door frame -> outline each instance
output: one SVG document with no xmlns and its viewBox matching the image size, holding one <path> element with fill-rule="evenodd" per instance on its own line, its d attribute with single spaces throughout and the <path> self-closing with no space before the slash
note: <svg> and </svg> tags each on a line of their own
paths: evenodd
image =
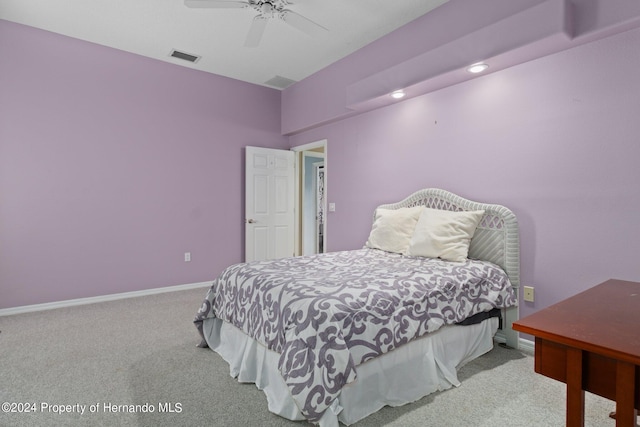
<svg viewBox="0 0 640 427">
<path fill-rule="evenodd" d="M 297 176 L 295 183 L 295 188 L 294 201 L 296 209 L 296 213 L 294 221 L 294 250 L 296 255 L 302 254 L 302 248 L 300 244 L 301 240 L 301 218 L 300 205 L 301 201 L 300 192 L 301 190 L 300 185 L 302 168 L 300 152 L 307 151 L 319 148 L 323 148 L 324 156 L 325 199 L 324 200 L 324 212 L 328 214 L 327 207 L 328 181 L 328 139 L 324 139 L 290 148 L 295 152 L 295 157 Z M 325 220 L 323 226 L 323 241 L 325 252 L 327 247 L 327 230 L 328 216 L 325 216 Z"/>
<path fill-rule="evenodd" d="M 322 161 L 313 163 L 314 172 L 313 177 L 316 201 L 316 213 L 314 225 L 314 234 L 315 254 L 326 252 L 324 244 L 324 223 L 326 220 L 326 205 L 325 201 L 326 197 L 324 186 L 325 178 L 325 169 L 324 156 Z M 318 225 L 320 216 L 322 220 L 322 233 L 319 233 L 319 229 Z M 320 196 L 319 189 L 321 189 L 322 198 L 321 196 L 322 204 L 317 204 Z M 322 182 L 322 186 L 320 186 L 319 182 Z"/>
<path fill-rule="evenodd" d="M 300 199 L 298 220 L 301 220 L 300 229 L 300 236 L 299 243 L 301 247 L 300 255 L 316 254 L 319 253 L 317 249 L 318 238 L 317 219 L 318 206 L 317 199 L 317 190 L 318 186 L 317 177 L 317 172 L 318 164 L 324 165 L 325 156 L 323 152 L 305 150 L 301 152 L 300 160 L 302 168 L 299 175 L 300 191 Z M 308 218 L 311 213 L 310 209 L 310 203 L 314 206 L 313 213 L 316 219 L 315 223 Z M 313 195 L 306 193 L 309 187 L 313 189 Z M 307 252 L 311 247 L 311 252 Z M 313 163 L 309 164 L 310 160 Z"/>
</svg>

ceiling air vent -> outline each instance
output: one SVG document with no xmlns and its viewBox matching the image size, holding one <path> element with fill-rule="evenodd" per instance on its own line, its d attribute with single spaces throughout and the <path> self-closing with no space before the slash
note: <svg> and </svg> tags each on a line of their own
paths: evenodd
<svg viewBox="0 0 640 427">
<path fill-rule="evenodd" d="M 264 83 L 267 85 L 280 89 L 284 89 L 294 83 L 296 83 L 296 81 L 280 76 L 277 75 Z"/>
<path fill-rule="evenodd" d="M 200 58 L 200 56 L 194 55 L 179 51 L 174 49 L 170 54 L 170 56 L 176 58 L 184 60 L 192 63 L 196 63 Z"/>
</svg>

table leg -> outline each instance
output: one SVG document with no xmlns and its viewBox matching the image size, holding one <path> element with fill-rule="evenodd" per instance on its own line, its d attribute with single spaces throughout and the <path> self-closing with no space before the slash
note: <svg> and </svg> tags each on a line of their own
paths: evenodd
<svg viewBox="0 0 640 427">
<path fill-rule="evenodd" d="M 566 385 L 567 383 L 567 400 L 566 427 L 584 427 L 584 417 L 585 393 L 583 389 L 582 374 L 582 367 L 583 355 L 581 350 L 573 348 L 567 348 Z"/>
<path fill-rule="evenodd" d="M 614 411 L 609 414 L 609 417 L 615 420 L 616 418 L 616 412 Z M 636 417 L 636 423 L 635 427 L 640 427 L 640 424 L 639 426 L 638 422 Z M 638 412 L 637 410 L 636 410 L 634 411 L 637 418 Z"/>
<path fill-rule="evenodd" d="M 616 371 L 616 427 L 636 427 L 636 412 L 634 403 L 635 392 L 635 365 L 626 362 L 618 361 Z"/>
</svg>

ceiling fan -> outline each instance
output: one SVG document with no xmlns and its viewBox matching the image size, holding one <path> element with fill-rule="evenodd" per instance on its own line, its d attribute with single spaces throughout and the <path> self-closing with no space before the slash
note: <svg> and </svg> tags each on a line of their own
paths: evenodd
<svg viewBox="0 0 640 427">
<path fill-rule="evenodd" d="M 279 19 L 299 30 L 311 36 L 318 36 L 329 30 L 303 16 L 286 8 L 288 6 L 293 4 L 286 0 L 252 0 L 240 1 L 218 0 L 185 0 L 185 5 L 190 8 L 203 8 L 232 9 L 251 8 L 259 13 L 254 18 L 246 38 L 245 43 L 245 47 L 255 47 L 259 45 L 268 21 L 272 19 Z"/>
</svg>

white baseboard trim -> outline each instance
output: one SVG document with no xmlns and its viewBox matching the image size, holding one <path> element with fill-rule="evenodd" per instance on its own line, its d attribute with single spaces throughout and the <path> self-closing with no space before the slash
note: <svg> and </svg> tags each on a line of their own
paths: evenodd
<svg viewBox="0 0 640 427">
<path fill-rule="evenodd" d="M 518 340 L 518 349 L 524 352 L 533 354 L 535 349 L 534 342 L 530 340 L 524 339 L 520 337 Z M 504 333 L 499 329 L 494 337 L 495 341 L 502 344 L 506 344 L 506 339 Z"/>
<path fill-rule="evenodd" d="M 0 309 L 0 316 L 6 316 L 54 309 L 73 306 L 90 304 L 129 298 L 151 295 L 156 294 L 208 287 L 212 286 L 212 282 L 201 282 L 196 283 L 157 288 L 113 294 L 53 302 L 16 307 L 12 308 Z"/>
<path fill-rule="evenodd" d="M 534 354 L 535 352 L 535 342 L 527 339 L 519 338 L 519 350 L 520 350 L 527 353 Z"/>
</svg>

